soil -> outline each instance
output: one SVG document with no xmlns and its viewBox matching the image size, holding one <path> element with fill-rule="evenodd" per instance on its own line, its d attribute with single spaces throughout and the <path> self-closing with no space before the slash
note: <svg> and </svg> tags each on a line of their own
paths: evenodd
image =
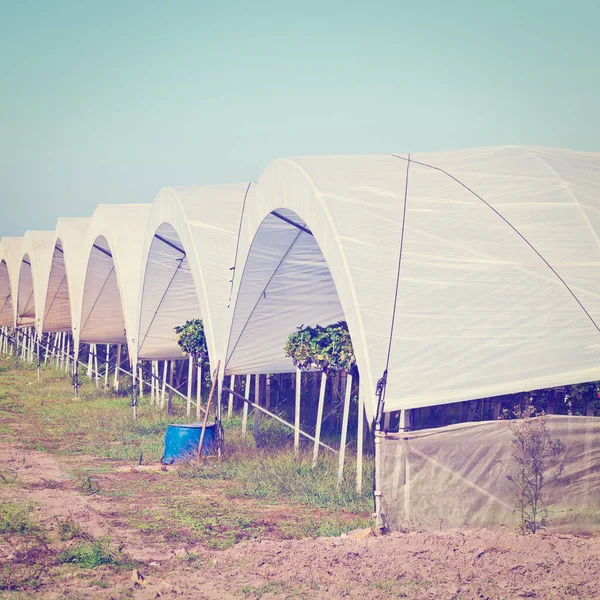
<svg viewBox="0 0 600 600">
<path fill-rule="evenodd" d="M 0 443 L 0 464 L 4 473 L 14 473 L 15 484 L 0 487 L 0 499 L 36 503 L 38 520 L 51 529 L 56 518 L 71 518 L 96 537 L 108 536 L 141 565 L 134 571 L 118 571 L 100 566 L 91 574 L 72 571 L 45 583 L 26 597 L 39 598 L 189 598 L 210 600 L 247 598 L 326 599 L 346 598 L 501 599 L 529 598 L 552 599 L 577 598 L 600 598 L 600 535 L 589 533 L 520 535 L 505 528 L 435 532 L 411 531 L 378 535 L 362 530 L 341 537 L 294 540 L 256 539 L 241 542 L 226 551 L 213 550 L 198 546 L 177 546 L 158 536 L 148 536 L 123 524 L 116 500 L 81 490 L 81 484 L 67 473 L 80 465 L 101 464 L 103 472 L 97 476 L 106 484 L 113 478 L 150 476 L 153 468 L 125 469 L 110 461 L 84 456 L 56 458 L 46 453 L 32 451 L 14 444 Z M 0 565 L 9 559 L 9 549 L 0 542 Z M 293 507 L 264 507 L 265 511 L 293 511 Z"/>
</svg>

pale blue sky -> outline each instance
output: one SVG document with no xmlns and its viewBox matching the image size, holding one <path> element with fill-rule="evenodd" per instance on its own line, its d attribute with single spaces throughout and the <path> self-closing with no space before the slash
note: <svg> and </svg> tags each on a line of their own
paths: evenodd
<svg viewBox="0 0 600 600">
<path fill-rule="evenodd" d="M 596 0 L 454 1 L 264 1 L 0 0 L 0 235 L 22 235 L 26 229 L 54 229 L 57 216 L 89 216 L 99 202 L 151 202 L 161 186 L 256 180 L 268 163 L 277 157 L 306 154 L 412 152 L 500 144 L 531 144 L 600 151 L 600 9 Z"/>
</svg>

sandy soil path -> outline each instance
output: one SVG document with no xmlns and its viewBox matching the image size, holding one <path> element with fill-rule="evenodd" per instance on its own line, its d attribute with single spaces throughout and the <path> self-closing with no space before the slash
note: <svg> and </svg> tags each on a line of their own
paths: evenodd
<svg viewBox="0 0 600 600">
<path fill-rule="evenodd" d="M 504 528 L 431 533 L 416 531 L 362 539 L 326 538 L 285 541 L 254 540 L 243 542 L 223 552 L 199 548 L 182 550 L 166 543 L 150 545 L 140 532 L 119 525 L 119 516 L 108 499 L 83 493 L 54 457 L 45 453 L 28 451 L 13 444 L 0 443 L 0 464 L 5 472 L 15 473 L 17 484 L 0 487 L 0 499 L 37 503 L 40 520 L 51 526 L 54 516 L 64 518 L 70 515 L 95 536 L 108 535 L 143 565 L 138 572 L 112 574 L 109 587 L 100 587 L 75 575 L 55 581 L 31 595 L 40 598 L 139 598 L 178 597 L 204 600 L 275 599 L 398 598 L 451 600 L 536 598 L 549 600 L 571 598 L 591 599 L 600 598 L 600 536 L 596 534 L 545 534 L 524 537 Z M 191 551 L 195 557 L 193 566 L 183 560 Z"/>
</svg>

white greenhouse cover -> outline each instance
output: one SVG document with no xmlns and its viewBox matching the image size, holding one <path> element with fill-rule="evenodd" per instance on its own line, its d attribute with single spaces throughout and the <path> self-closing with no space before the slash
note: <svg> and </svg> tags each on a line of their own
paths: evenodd
<svg viewBox="0 0 600 600">
<path fill-rule="evenodd" d="M 17 326 L 34 326 L 39 330 L 45 309 L 45 291 L 49 277 L 56 234 L 52 231 L 27 231 L 23 238 L 21 249 L 21 262 L 19 270 L 16 320 Z"/>
<path fill-rule="evenodd" d="M 100 205 L 88 223 L 73 224 L 70 241 L 61 222 L 49 245 L 29 234 L 27 254 L 32 269 L 20 260 L 26 253 L 9 237 L 0 243 L 0 322 L 11 325 L 10 304 L 16 318 L 18 287 L 44 290 L 31 298 L 24 292 L 19 298 L 20 325 L 45 315 L 47 330 L 67 327 L 68 310 L 76 342 L 128 343 L 131 358 L 158 359 L 180 357 L 172 328 L 190 318 L 203 318 L 212 362 L 222 359 L 226 373 L 274 373 L 294 370 L 282 350 L 288 335 L 301 325 L 326 325 L 342 318 L 348 322 L 359 366 L 362 395 L 370 418 L 375 413 L 377 384 L 387 366 L 386 410 L 421 407 L 559 385 L 600 379 L 600 154 L 529 147 L 501 147 L 412 155 L 306 157 L 274 161 L 255 184 L 163 189 L 153 205 Z"/>
<path fill-rule="evenodd" d="M 90 221 L 88 218 L 58 218 L 50 274 L 47 280 L 41 282 L 42 294 L 45 298 L 45 308 L 43 320 L 41 324 L 41 330 L 45 332 L 66 331 L 78 331 L 86 261 L 86 256 L 81 252 Z"/>
<path fill-rule="evenodd" d="M 385 411 L 434 405 L 564 384 L 600 379 L 600 154 L 539 148 L 505 147 L 412 155 L 406 155 L 317 157 L 277 160 L 267 168 L 258 182 L 256 198 L 246 206 L 239 255 L 248 256 L 239 286 L 227 357 L 229 372 L 276 372 L 293 368 L 281 352 L 287 336 L 299 325 L 325 324 L 346 315 L 358 361 L 362 392 L 369 416 L 374 414 L 376 384 L 388 365 Z M 310 234 L 270 214 L 274 211 L 309 228 Z M 402 249 L 393 335 L 390 341 L 401 241 Z"/>
<path fill-rule="evenodd" d="M 23 237 L 5 237 L 0 240 L 0 326 L 14 327 L 15 319 L 15 311 L 16 283 L 18 276 L 18 269 L 21 257 L 20 253 Z"/>
<path fill-rule="evenodd" d="M 127 344 L 130 358 L 135 362 L 137 358 L 137 332 L 139 320 L 139 299 L 142 275 L 142 251 L 147 233 L 147 223 L 151 208 L 151 204 L 103 204 L 98 206 L 91 219 L 82 250 L 88 262 L 83 274 L 80 327 L 79 334 L 75 336 L 76 347 L 82 342 Z"/>
<path fill-rule="evenodd" d="M 156 197 L 149 220 L 147 246 L 143 254 L 147 258 L 142 292 L 139 339 L 139 358 L 144 359 L 182 358 L 173 329 L 191 319 L 202 318 L 205 330 L 210 358 L 224 358 L 229 329 L 228 308 L 231 292 L 230 282 L 235 262 L 240 220 L 244 204 L 251 201 L 257 185 L 245 183 L 225 185 L 164 188 Z"/>
</svg>

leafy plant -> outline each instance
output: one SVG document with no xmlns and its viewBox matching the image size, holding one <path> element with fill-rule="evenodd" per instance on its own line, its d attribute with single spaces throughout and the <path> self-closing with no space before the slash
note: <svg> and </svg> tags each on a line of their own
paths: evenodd
<svg viewBox="0 0 600 600">
<path fill-rule="evenodd" d="M 547 428 L 543 415 L 536 417 L 534 410 L 529 407 L 523 411 L 519 409 L 516 419 L 508 422 L 508 427 L 513 434 L 512 444 L 514 449 L 512 456 L 515 462 L 514 470 L 507 474 L 511 489 L 516 501 L 516 511 L 519 517 L 519 529 L 522 534 L 533 533 L 547 526 L 547 508 L 544 496 L 545 488 L 561 479 L 563 468 L 561 463 L 550 476 L 546 474 L 551 459 L 564 452 L 565 446 L 560 440 L 552 438 Z"/>
<path fill-rule="evenodd" d="M 329 326 L 301 327 L 289 336 L 284 347 L 286 357 L 292 358 L 294 365 L 303 370 L 321 370 L 326 373 L 343 371 L 350 372 L 355 369 L 356 359 L 346 321 L 340 321 Z"/>
<path fill-rule="evenodd" d="M 209 364 L 208 353 L 203 323 L 201 319 L 188 320 L 184 325 L 174 327 L 176 338 L 184 356 L 186 354 L 194 356 L 199 364 Z"/>
</svg>

